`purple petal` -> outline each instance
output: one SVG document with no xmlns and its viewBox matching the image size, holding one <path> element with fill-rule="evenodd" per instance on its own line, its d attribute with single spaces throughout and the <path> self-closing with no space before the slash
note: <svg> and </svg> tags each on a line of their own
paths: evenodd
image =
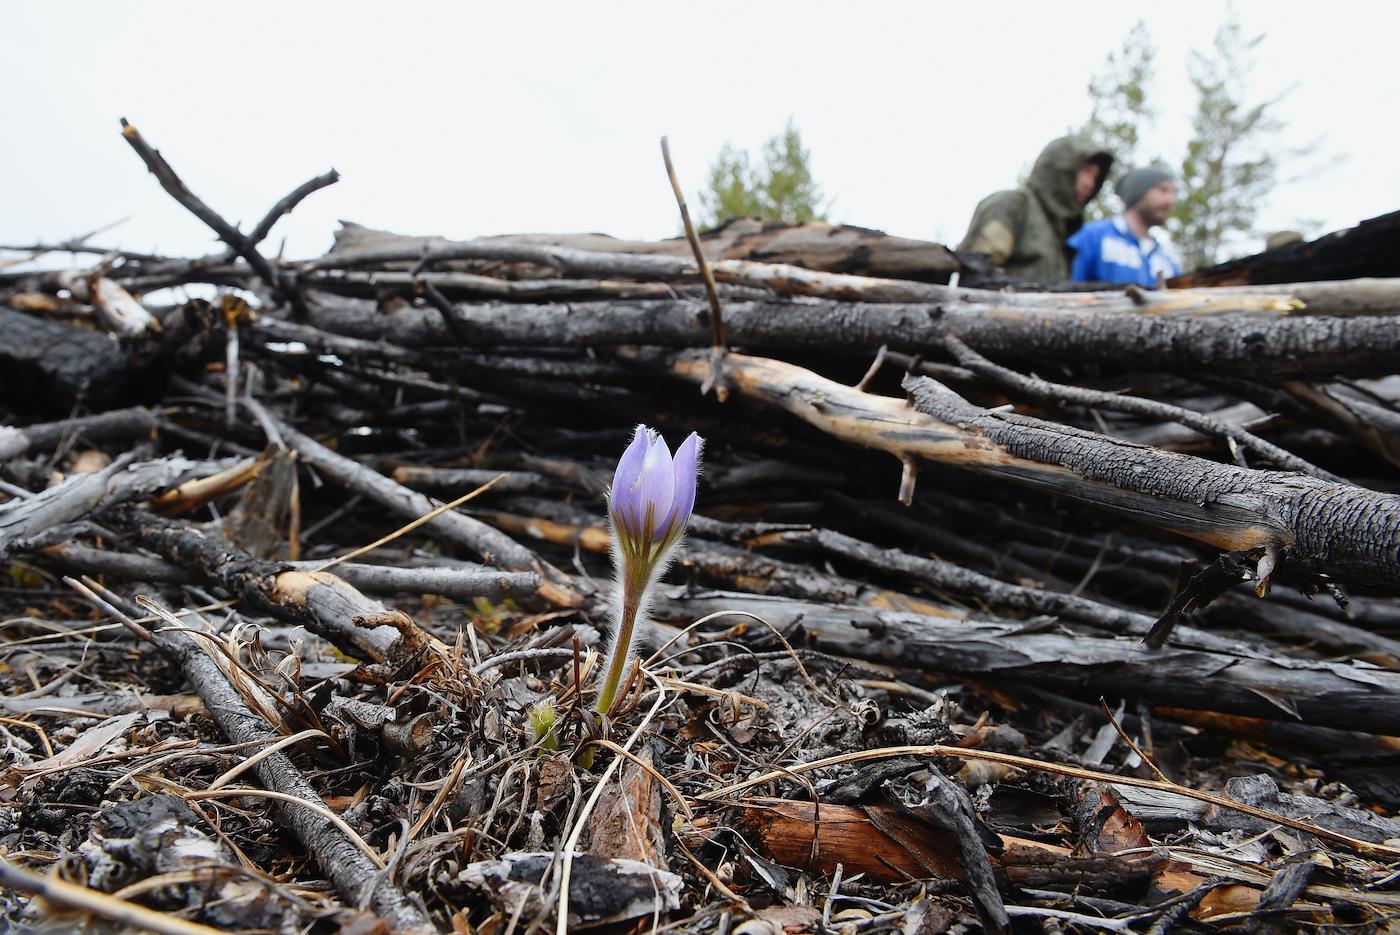
<svg viewBox="0 0 1400 935">
<path fill-rule="evenodd" d="M 651 528 L 654 533 L 668 515 L 674 498 L 674 480 L 671 454 L 664 440 L 658 435 L 647 452 L 639 478 L 641 500 L 640 505 L 640 515 L 644 518 L 649 511 L 653 520 Z"/>
<path fill-rule="evenodd" d="M 644 425 L 638 425 L 632 441 L 620 459 L 614 476 L 610 494 L 610 506 L 613 513 L 621 517 L 634 530 L 639 524 L 645 510 L 641 500 L 640 481 L 641 470 L 655 433 Z"/>
<path fill-rule="evenodd" d="M 688 520 L 694 505 L 696 493 L 698 463 L 704 441 L 693 431 L 676 450 L 673 462 L 673 481 L 674 497 L 667 523 L 667 530 L 678 533 Z"/>
</svg>

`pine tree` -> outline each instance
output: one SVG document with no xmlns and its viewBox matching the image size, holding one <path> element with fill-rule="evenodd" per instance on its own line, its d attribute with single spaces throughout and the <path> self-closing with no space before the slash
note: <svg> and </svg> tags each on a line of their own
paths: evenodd
<svg viewBox="0 0 1400 935">
<path fill-rule="evenodd" d="M 783 132 L 765 142 L 761 167 L 755 169 L 747 153 L 727 143 L 721 149 L 710 169 L 708 187 L 700 196 L 703 212 L 703 227 L 712 228 L 736 217 L 757 217 L 764 220 L 794 223 L 825 219 L 824 198 L 810 170 L 811 153 L 804 145 L 795 123 L 790 118 Z"/>
<path fill-rule="evenodd" d="M 764 147 L 764 159 L 767 177 L 763 184 L 760 205 L 764 218 L 790 223 L 801 223 L 812 220 L 824 220 L 821 191 L 813 178 L 810 168 L 810 151 L 803 146 L 800 133 L 790 118 L 783 133 L 769 140 Z"/>
<path fill-rule="evenodd" d="M 1121 49 L 1109 53 L 1103 67 L 1089 80 L 1088 91 L 1092 106 L 1090 117 L 1081 130 L 1114 155 L 1116 168 L 1122 171 L 1141 165 L 1140 143 L 1142 130 L 1156 120 L 1156 111 L 1149 102 L 1153 81 L 1156 50 L 1145 22 L 1139 20 L 1129 32 Z M 1111 201 L 1111 185 L 1105 184 L 1093 201 L 1086 208 L 1086 217 L 1092 220 L 1117 214 L 1116 203 Z"/>
<path fill-rule="evenodd" d="M 748 154 L 726 142 L 710 169 L 708 188 L 700 196 L 707 220 L 704 226 L 713 227 L 731 218 L 761 215 L 762 209 L 758 195 L 751 180 L 753 175 Z"/>
<path fill-rule="evenodd" d="M 1288 91 L 1258 104 L 1247 104 L 1247 90 L 1254 63 L 1253 55 L 1265 35 L 1245 36 L 1233 4 L 1217 32 L 1210 53 L 1192 51 L 1187 68 L 1197 96 L 1197 107 L 1192 122 L 1193 133 L 1181 165 L 1181 196 L 1169 228 L 1187 269 L 1212 265 L 1238 251 L 1238 240 L 1255 234 L 1255 223 L 1259 210 L 1275 187 L 1280 164 L 1285 160 L 1302 158 L 1317 146 L 1280 148 L 1276 138 L 1283 125 L 1273 112 Z"/>
</svg>

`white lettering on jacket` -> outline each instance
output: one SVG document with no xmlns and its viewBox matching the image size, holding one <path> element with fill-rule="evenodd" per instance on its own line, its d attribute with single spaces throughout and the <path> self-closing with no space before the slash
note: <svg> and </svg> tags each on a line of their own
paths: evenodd
<svg viewBox="0 0 1400 935">
<path fill-rule="evenodd" d="M 1101 258 L 1104 262 L 1114 264 L 1133 269 L 1138 269 L 1142 267 L 1142 254 L 1136 246 L 1114 237 L 1105 237 L 1101 242 Z"/>
</svg>

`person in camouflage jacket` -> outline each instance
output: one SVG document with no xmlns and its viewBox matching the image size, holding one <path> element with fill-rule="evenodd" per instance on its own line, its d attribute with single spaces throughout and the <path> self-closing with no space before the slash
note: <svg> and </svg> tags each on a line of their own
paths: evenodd
<svg viewBox="0 0 1400 935">
<path fill-rule="evenodd" d="M 967 233 L 957 250 L 984 253 L 1009 277 L 1020 280 L 1054 282 L 1069 279 L 1073 253 L 1065 241 L 1083 225 L 1083 207 L 1098 193 L 1113 163 L 1113 156 L 1082 135 L 1072 135 L 1053 140 L 1042 150 L 1026 182 L 1017 189 L 997 192 L 980 201 Z"/>
</svg>

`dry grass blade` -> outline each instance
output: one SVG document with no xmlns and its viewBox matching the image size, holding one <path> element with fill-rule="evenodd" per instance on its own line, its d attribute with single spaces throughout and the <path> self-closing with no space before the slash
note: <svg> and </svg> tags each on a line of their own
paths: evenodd
<svg viewBox="0 0 1400 935">
<path fill-rule="evenodd" d="M 215 791 L 246 771 L 255 767 L 260 761 L 285 748 L 310 738 L 319 737 L 330 740 L 329 735 L 324 731 L 316 729 L 308 729 L 279 740 L 245 760 L 216 778 L 204 791 Z"/>
<path fill-rule="evenodd" d="M 327 570 L 337 565 L 372 551 L 424 525 L 440 515 L 461 506 L 490 489 L 508 475 L 503 472 L 466 494 L 452 501 L 439 506 L 375 541 L 320 564 L 313 570 L 318 572 Z"/>
</svg>

